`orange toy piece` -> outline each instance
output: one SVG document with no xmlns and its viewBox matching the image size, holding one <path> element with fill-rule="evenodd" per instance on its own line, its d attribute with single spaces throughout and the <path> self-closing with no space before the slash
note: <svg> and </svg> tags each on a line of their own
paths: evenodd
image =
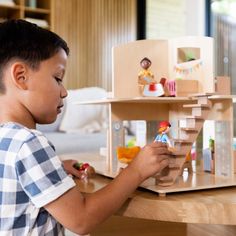
<svg viewBox="0 0 236 236">
<path fill-rule="evenodd" d="M 126 164 L 130 163 L 133 159 L 134 158 L 135 158 L 141 149 L 139 146 L 134 146 L 132 147 L 117 147 L 117 156 L 118 160 L 122 163 L 126 163 Z"/>
<path fill-rule="evenodd" d="M 192 174 L 193 173 L 192 162 L 192 158 L 191 151 L 190 151 L 186 154 L 184 163 L 182 167 L 181 168 L 179 175 L 182 176 L 183 174 L 184 169 L 187 168 L 189 174 Z"/>
</svg>

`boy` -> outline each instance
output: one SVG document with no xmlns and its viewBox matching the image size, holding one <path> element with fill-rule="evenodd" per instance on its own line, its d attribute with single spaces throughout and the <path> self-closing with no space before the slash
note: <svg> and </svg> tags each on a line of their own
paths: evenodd
<svg viewBox="0 0 236 236">
<path fill-rule="evenodd" d="M 134 161 L 126 168 L 106 187 L 86 197 L 82 196 L 71 177 L 65 173 L 66 168 L 68 172 L 75 171 L 67 164 L 63 167 L 51 144 L 41 132 L 35 130 L 36 123 L 47 124 L 55 120 L 63 105 L 63 99 L 68 95 L 62 83 L 65 71 L 67 58 L 69 50 L 65 42 L 57 35 L 49 31 L 42 29 L 31 23 L 21 20 L 13 20 L 0 24 L 0 160 L 0 235 L 63 235 L 63 226 L 79 234 L 86 234 L 112 214 L 117 211 L 128 197 L 142 181 L 160 171 L 168 165 L 169 153 L 165 144 L 153 143 L 144 147 Z"/>
</svg>

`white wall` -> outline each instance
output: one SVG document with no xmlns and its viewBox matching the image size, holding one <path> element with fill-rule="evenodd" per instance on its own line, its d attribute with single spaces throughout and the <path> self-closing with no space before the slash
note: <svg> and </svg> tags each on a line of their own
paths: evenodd
<svg viewBox="0 0 236 236">
<path fill-rule="evenodd" d="M 186 4 L 186 35 L 200 36 L 204 36 L 205 34 L 205 0 L 185 0 Z"/>
</svg>

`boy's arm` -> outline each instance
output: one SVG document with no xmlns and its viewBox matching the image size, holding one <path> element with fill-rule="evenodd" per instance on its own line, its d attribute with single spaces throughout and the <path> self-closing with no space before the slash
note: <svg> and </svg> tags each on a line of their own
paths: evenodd
<svg viewBox="0 0 236 236">
<path fill-rule="evenodd" d="M 117 211 L 134 190 L 137 188 L 140 183 L 150 176 L 154 175 L 168 165 L 169 152 L 165 144 L 159 143 L 153 143 L 143 148 L 139 154 L 128 167 L 121 171 L 121 172 L 110 184 L 98 191 L 85 197 L 83 197 L 76 186 L 54 201 L 45 206 L 45 209 L 59 221 L 63 225 L 70 230 L 80 234 L 85 234 L 90 232 L 95 227 Z"/>
</svg>

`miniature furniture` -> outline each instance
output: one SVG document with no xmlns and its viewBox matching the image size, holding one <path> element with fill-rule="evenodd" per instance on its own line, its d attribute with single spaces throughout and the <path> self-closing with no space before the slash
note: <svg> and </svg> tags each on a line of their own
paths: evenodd
<svg viewBox="0 0 236 236">
<path fill-rule="evenodd" d="M 203 37 L 187 37 L 169 40 L 142 40 L 118 46 L 113 49 L 113 84 L 112 97 L 106 100 L 92 102 L 97 103 L 108 104 L 110 116 L 109 115 L 108 150 L 106 162 L 106 171 L 102 174 L 114 177 L 121 165 L 117 159 L 116 150 L 118 146 L 125 146 L 125 139 L 123 121 L 142 121 L 144 125 L 141 132 L 144 138 L 143 146 L 146 143 L 152 142 L 156 134 L 157 123 L 163 120 L 168 120 L 172 125 L 172 133 L 175 149 L 172 153 L 173 157 L 167 171 L 159 176 L 145 181 L 141 186 L 164 195 L 169 192 L 183 191 L 236 185 L 234 178 L 234 165 L 232 145 L 233 115 L 232 96 L 228 94 L 216 93 L 219 89 L 216 84 L 213 74 L 213 42 L 211 38 Z M 215 120 L 215 175 L 211 175 L 203 172 L 196 173 L 193 175 L 189 174 L 187 180 L 183 180 L 179 176 L 185 162 L 185 157 L 189 153 L 203 126 L 204 120 Z M 156 80 L 163 78 L 163 77 L 170 81 L 174 81 L 175 87 L 175 97 L 150 97 L 140 96 L 138 84 L 138 79 L 137 74 L 139 70 L 139 61 L 144 57 L 148 57 L 152 62 L 152 70 Z M 192 182 L 192 178 L 197 178 L 196 182 Z"/>
</svg>

